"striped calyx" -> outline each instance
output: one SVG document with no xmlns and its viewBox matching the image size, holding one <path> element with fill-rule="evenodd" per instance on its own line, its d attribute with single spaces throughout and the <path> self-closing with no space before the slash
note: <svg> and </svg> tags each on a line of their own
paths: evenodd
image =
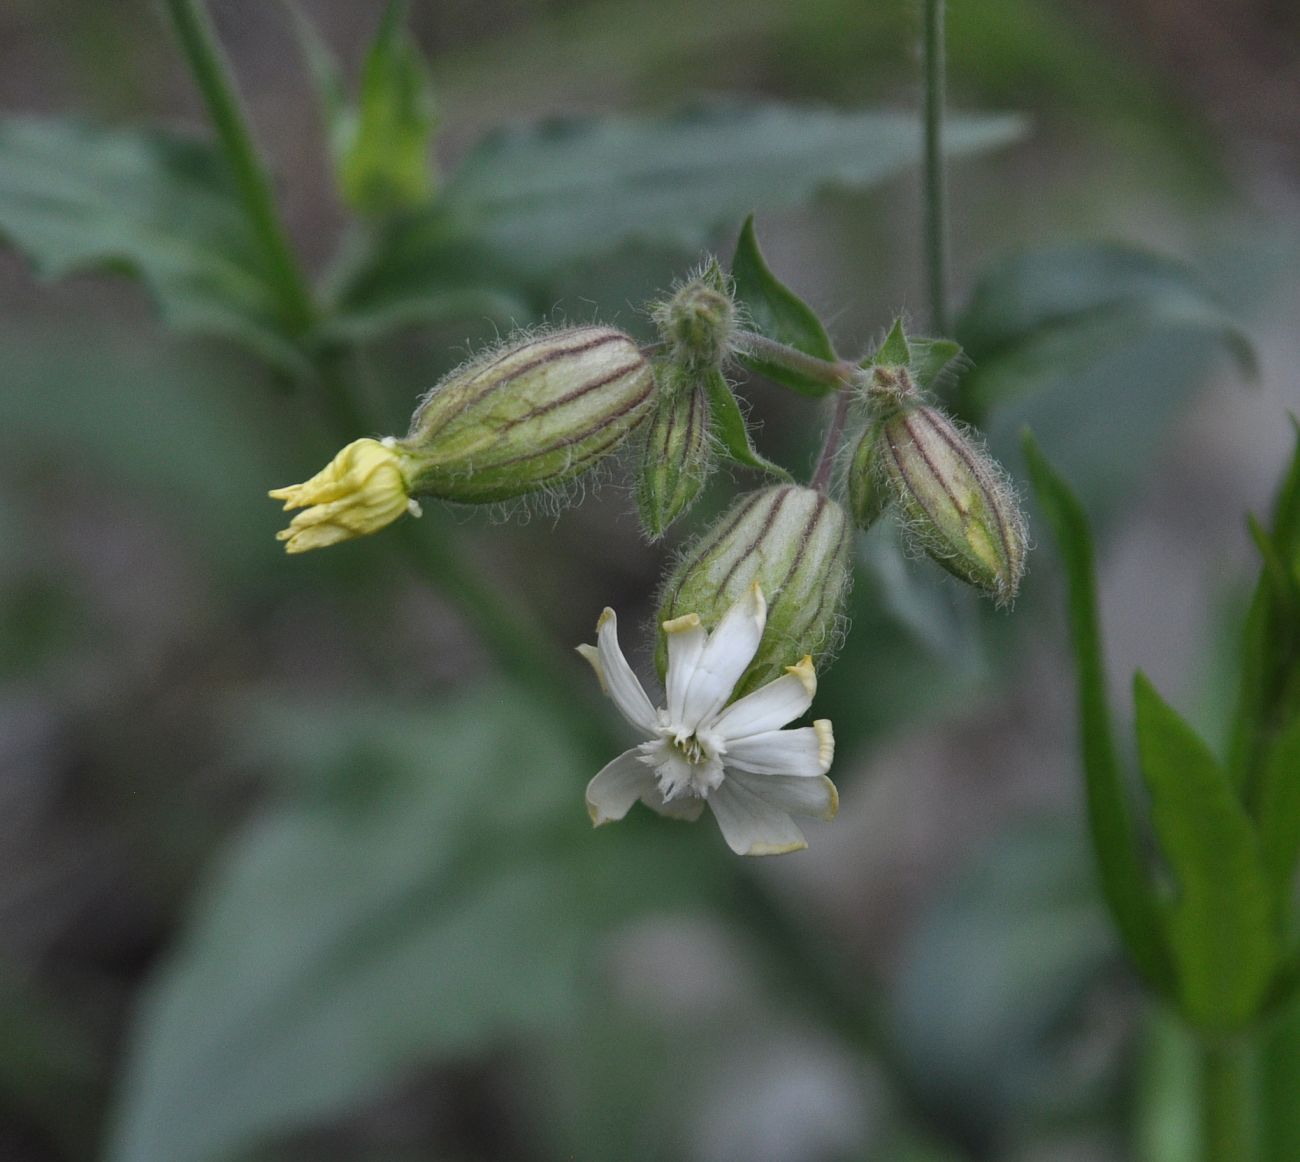
<svg viewBox="0 0 1300 1162">
<path fill-rule="evenodd" d="M 837 624 L 850 582 L 851 523 L 845 509 L 821 492 L 801 486 L 780 485 L 745 494 L 703 536 L 686 550 L 664 585 L 658 612 L 660 624 L 696 613 L 707 630 L 757 581 L 767 599 L 767 619 L 762 641 L 754 659 L 734 690 L 739 697 L 778 677 L 808 654 L 821 666 L 835 643 Z M 661 640 L 657 661 L 662 676 L 666 662 L 665 644 Z"/>
<path fill-rule="evenodd" d="M 683 373 L 672 364 L 660 367 L 660 392 L 657 406 L 649 424 L 637 492 L 638 507 L 645 532 L 656 540 L 695 501 L 712 468 L 713 450 L 709 428 L 710 412 L 707 394 L 697 377 Z"/>
<path fill-rule="evenodd" d="M 1027 529 L 1016 495 L 1000 466 L 933 406 L 907 405 L 883 418 L 877 452 L 878 472 L 899 506 L 909 535 L 930 557 L 954 575 L 991 595 L 1001 606 L 1014 599 L 1024 569 Z"/>
<path fill-rule="evenodd" d="M 428 394 L 414 415 L 410 433 L 398 443 L 409 458 L 412 491 L 470 504 L 499 501 L 565 482 L 611 453 L 649 412 L 656 389 L 651 366 L 632 339 L 617 329 L 595 325 L 566 329 L 510 343 L 451 373 Z"/>
</svg>

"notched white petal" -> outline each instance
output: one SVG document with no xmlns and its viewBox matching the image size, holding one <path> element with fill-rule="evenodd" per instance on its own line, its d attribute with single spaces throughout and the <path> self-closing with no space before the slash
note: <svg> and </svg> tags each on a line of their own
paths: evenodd
<svg viewBox="0 0 1300 1162">
<path fill-rule="evenodd" d="M 634 748 L 620 755 L 608 764 L 589 782 L 586 793 L 587 808 L 594 827 L 623 819 L 631 806 L 646 794 L 657 790 L 653 773 L 641 760 L 638 748 Z"/>
<path fill-rule="evenodd" d="M 779 729 L 803 715 L 810 708 L 816 689 L 816 679 L 810 657 L 805 657 L 798 665 L 787 667 L 786 674 L 734 702 L 721 713 L 714 726 L 715 731 L 729 740 L 742 738 Z"/>
<path fill-rule="evenodd" d="M 784 854 L 807 847 L 804 836 L 788 812 L 762 799 L 736 779 L 730 777 L 708 800 L 728 846 L 737 854 L 754 856 Z"/>
<path fill-rule="evenodd" d="M 687 693 L 708 636 L 697 614 L 691 613 L 664 622 L 662 627 L 666 636 L 668 657 L 666 679 L 667 707 L 670 721 L 677 724 L 684 721 Z"/>
<path fill-rule="evenodd" d="M 725 758 L 728 767 L 760 775 L 789 775 L 803 777 L 823 775 L 830 769 L 834 753 L 833 737 L 829 720 L 819 720 L 811 727 L 772 731 L 729 742 Z"/>
<path fill-rule="evenodd" d="M 836 815 L 839 808 L 838 792 L 832 781 L 825 776 L 805 777 L 786 775 L 760 775 L 734 771 L 728 776 L 730 781 L 738 783 L 773 806 L 792 814 L 813 817 L 830 822 Z"/>
<path fill-rule="evenodd" d="M 618 640 L 616 615 L 612 609 L 606 607 L 597 623 L 597 650 L 608 693 L 621 713 L 629 723 L 649 737 L 657 730 L 658 718 L 653 706 L 622 652 Z"/>
<path fill-rule="evenodd" d="M 766 621 L 766 603 L 760 586 L 756 581 L 745 594 L 726 611 L 705 643 L 686 694 L 684 724 L 690 730 L 718 714 L 726 704 L 739 680 L 758 651 Z"/>
<path fill-rule="evenodd" d="M 595 673 L 603 693 L 609 695 L 608 684 L 605 676 L 598 649 L 590 644 L 581 644 L 575 648 L 577 653 L 590 664 Z"/>
</svg>

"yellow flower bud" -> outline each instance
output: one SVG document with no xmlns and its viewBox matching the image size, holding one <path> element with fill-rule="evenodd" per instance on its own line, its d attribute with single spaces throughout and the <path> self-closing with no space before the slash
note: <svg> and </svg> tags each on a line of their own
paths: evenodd
<svg viewBox="0 0 1300 1162">
<path fill-rule="evenodd" d="M 411 499 L 404 469 L 408 454 L 388 442 L 366 438 L 354 441 L 342 449 L 326 467 L 304 483 L 270 491 L 269 497 L 285 501 L 284 510 L 305 509 L 293 517 L 289 527 L 276 534 L 290 554 L 328 546 L 380 530 L 408 511 L 419 516 L 419 505 Z"/>
</svg>

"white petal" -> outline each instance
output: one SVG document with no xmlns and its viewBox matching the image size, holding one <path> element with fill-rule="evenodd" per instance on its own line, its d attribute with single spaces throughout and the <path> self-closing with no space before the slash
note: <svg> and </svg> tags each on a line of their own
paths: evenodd
<svg viewBox="0 0 1300 1162">
<path fill-rule="evenodd" d="M 666 680 L 667 706 L 670 722 L 678 724 L 683 722 L 687 691 L 708 637 L 697 614 L 692 613 L 663 623 L 667 644 L 668 658 Z"/>
<path fill-rule="evenodd" d="M 726 766 L 761 775 L 788 775 L 802 777 L 824 775 L 830 768 L 835 752 L 830 720 L 821 719 L 815 722 L 812 727 L 771 731 L 728 743 L 725 759 Z"/>
<path fill-rule="evenodd" d="M 658 719 L 654 708 L 623 654 L 618 642 L 616 615 L 612 609 L 606 608 L 597 623 L 600 673 L 615 705 L 627 721 L 648 736 L 653 736 L 657 731 Z"/>
<path fill-rule="evenodd" d="M 804 714 L 811 705 L 816 689 L 816 680 L 811 658 L 806 656 L 798 665 L 787 667 L 786 674 L 736 701 L 725 709 L 711 728 L 728 741 L 779 729 Z"/>
<path fill-rule="evenodd" d="M 787 775 L 760 775 L 733 771 L 728 774 L 728 782 L 738 783 L 773 806 L 791 814 L 813 816 L 829 822 L 837 814 L 839 805 L 837 789 L 825 775 L 812 778 Z"/>
<path fill-rule="evenodd" d="M 682 795 L 666 802 L 658 786 L 653 786 L 641 795 L 641 801 L 661 815 L 671 818 L 692 822 L 698 819 L 704 808 L 704 800 L 694 795 Z"/>
<path fill-rule="evenodd" d="M 765 624 L 766 605 L 761 589 L 756 581 L 751 587 L 722 617 L 704 645 L 688 689 L 682 725 L 690 732 L 719 713 L 730 697 L 736 684 L 757 653 Z"/>
<path fill-rule="evenodd" d="M 802 833 L 787 812 L 767 802 L 734 779 L 728 778 L 707 800 L 718 822 L 725 840 L 735 853 L 745 855 L 773 855 L 799 850 L 807 846 Z"/>
<path fill-rule="evenodd" d="M 649 791 L 657 791 L 653 772 L 640 759 L 639 751 L 634 748 L 620 755 L 608 764 L 589 782 L 586 792 L 587 807 L 594 826 L 599 826 L 608 822 L 621 820 L 636 801 Z"/>
</svg>

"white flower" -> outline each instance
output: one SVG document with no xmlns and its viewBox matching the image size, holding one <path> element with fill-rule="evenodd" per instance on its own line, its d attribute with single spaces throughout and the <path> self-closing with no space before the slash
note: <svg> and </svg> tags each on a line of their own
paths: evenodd
<svg viewBox="0 0 1300 1162">
<path fill-rule="evenodd" d="M 767 604 L 757 583 L 721 617 L 711 635 L 694 613 L 663 623 L 667 638 L 667 708 L 655 709 L 619 647 L 615 611 L 606 607 L 597 624 L 598 646 L 579 646 L 622 715 L 649 740 L 619 755 L 591 780 L 585 796 L 594 825 L 621 820 L 638 799 L 662 814 L 694 821 L 708 803 L 729 846 L 740 855 L 782 854 L 808 846 L 792 814 L 831 820 L 839 809 L 837 791 L 826 775 L 833 759 L 833 734 L 829 720 L 816 720 L 810 728 L 780 729 L 809 710 L 817 686 L 811 656 L 788 668 L 786 674 L 728 705 L 736 685 L 757 653 L 765 625 Z"/>
</svg>

